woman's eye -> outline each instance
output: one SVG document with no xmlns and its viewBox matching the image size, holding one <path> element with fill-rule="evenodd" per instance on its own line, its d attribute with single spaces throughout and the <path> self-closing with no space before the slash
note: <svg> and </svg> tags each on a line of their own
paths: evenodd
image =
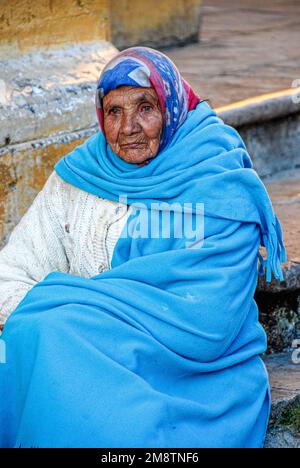
<svg viewBox="0 0 300 468">
<path fill-rule="evenodd" d="M 119 110 L 119 109 L 115 107 L 108 110 L 110 111 L 108 113 L 112 115 L 114 115 L 118 114 Z"/>
<path fill-rule="evenodd" d="M 148 112 L 152 110 L 152 106 L 150 105 L 143 105 L 142 108 L 143 111 Z"/>
</svg>

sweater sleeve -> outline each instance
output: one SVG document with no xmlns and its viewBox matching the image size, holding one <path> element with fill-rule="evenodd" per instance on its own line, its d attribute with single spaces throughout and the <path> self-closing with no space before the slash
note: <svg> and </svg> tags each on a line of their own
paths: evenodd
<svg viewBox="0 0 300 468">
<path fill-rule="evenodd" d="M 64 212 L 67 200 L 63 199 L 66 195 L 62 187 L 63 180 L 53 171 L 43 188 L 37 195 L 32 204 L 11 233 L 8 243 L 0 252 L 0 333 L 6 320 L 26 294 L 36 283 L 40 281 L 51 271 L 69 272 L 69 265 L 63 242 L 64 232 Z"/>
</svg>

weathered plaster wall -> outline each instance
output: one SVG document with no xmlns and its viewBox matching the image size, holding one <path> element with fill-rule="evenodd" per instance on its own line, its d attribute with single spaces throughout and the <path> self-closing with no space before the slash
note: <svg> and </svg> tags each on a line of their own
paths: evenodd
<svg viewBox="0 0 300 468">
<path fill-rule="evenodd" d="M 0 44 L 9 54 L 13 54 L 17 52 L 23 52 L 33 48 L 62 45 L 100 39 L 110 40 L 110 33 L 108 0 L 40 0 L 36 1 L 28 0 L 0 0 Z"/>
<path fill-rule="evenodd" d="M 10 232 L 26 211 L 52 171 L 55 164 L 60 158 L 67 154 L 78 145 L 82 144 L 84 140 L 95 132 L 96 128 L 92 128 L 86 131 L 76 132 L 70 134 L 60 135 L 44 140 L 8 147 L 0 152 L 0 248 L 7 242 Z"/>
</svg>

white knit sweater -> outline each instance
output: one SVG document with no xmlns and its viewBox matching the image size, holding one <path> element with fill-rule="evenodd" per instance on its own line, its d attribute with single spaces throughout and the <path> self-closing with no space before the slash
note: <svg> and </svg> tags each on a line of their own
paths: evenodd
<svg viewBox="0 0 300 468">
<path fill-rule="evenodd" d="M 64 181 L 53 171 L 43 188 L 38 194 L 30 207 L 12 232 L 7 244 L 0 252 L 0 325 L 3 325 L 8 317 L 30 289 L 52 271 L 58 271 L 86 277 L 94 276 L 111 268 L 111 262 L 114 248 L 127 219 L 132 209 L 127 205 L 94 196 Z"/>
</svg>

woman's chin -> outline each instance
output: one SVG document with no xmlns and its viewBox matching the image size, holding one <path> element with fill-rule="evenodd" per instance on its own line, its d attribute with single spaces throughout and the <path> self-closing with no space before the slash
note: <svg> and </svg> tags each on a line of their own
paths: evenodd
<svg viewBox="0 0 300 468">
<path fill-rule="evenodd" d="M 119 154 L 119 157 L 123 160 L 128 163 L 136 164 L 140 164 L 146 161 L 150 158 L 153 157 L 147 153 L 142 155 L 140 151 L 134 152 L 136 151 L 132 151 L 129 153 L 130 152 L 127 153 Z"/>
</svg>

